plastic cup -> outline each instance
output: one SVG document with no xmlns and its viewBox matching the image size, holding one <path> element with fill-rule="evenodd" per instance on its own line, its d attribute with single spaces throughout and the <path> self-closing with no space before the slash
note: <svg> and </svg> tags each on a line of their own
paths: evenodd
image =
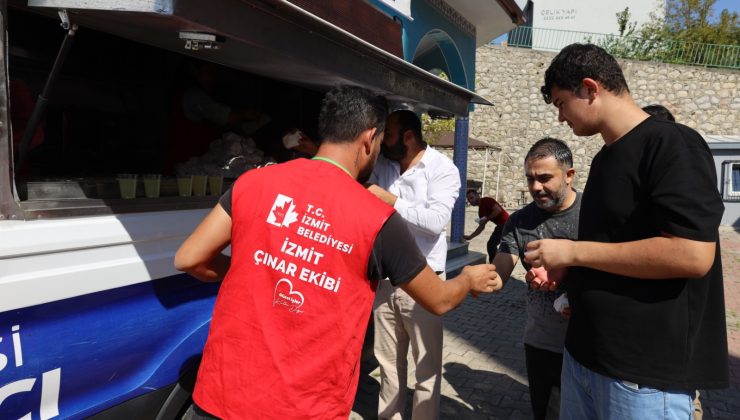
<svg viewBox="0 0 740 420">
<path fill-rule="evenodd" d="M 159 197 L 160 193 L 161 178 L 161 174 L 142 174 L 144 185 L 145 196 L 149 198 L 154 198 Z"/>
<path fill-rule="evenodd" d="M 182 197 L 186 197 L 191 196 L 192 192 L 193 177 L 189 175 L 185 176 L 179 175 L 181 176 L 177 176 L 178 195 Z"/>
<path fill-rule="evenodd" d="M 128 199 L 135 198 L 136 194 L 137 178 L 137 174 L 118 174 L 117 177 L 119 184 L 121 198 Z"/>
<path fill-rule="evenodd" d="M 223 183 L 223 175 L 209 175 L 208 180 L 210 195 L 220 195 L 222 191 Z"/>
<path fill-rule="evenodd" d="M 192 187 L 193 195 L 198 196 L 206 196 L 206 190 L 208 179 L 208 175 L 194 175 L 192 178 Z"/>
</svg>

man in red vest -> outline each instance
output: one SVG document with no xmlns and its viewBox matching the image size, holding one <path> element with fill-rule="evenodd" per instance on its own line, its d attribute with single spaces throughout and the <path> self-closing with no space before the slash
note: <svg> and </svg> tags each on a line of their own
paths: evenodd
<svg viewBox="0 0 740 420">
<path fill-rule="evenodd" d="M 470 293 L 492 292 L 501 288 L 491 265 L 467 266 L 461 275 L 445 282 L 436 275 L 417 248 L 404 220 L 390 207 L 361 186 L 371 174 L 381 146 L 387 110 L 385 100 L 362 88 L 338 87 L 325 96 L 319 118 L 319 133 L 322 143 L 314 160 L 300 159 L 247 172 L 241 176 L 177 252 L 174 266 L 204 281 L 223 281 L 216 304 L 193 396 L 194 403 L 185 418 L 232 418 L 287 419 L 296 418 L 348 419 L 358 381 L 361 348 L 377 282 L 387 276 L 431 312 L 441 315 L 457 306 Z M 231 257 L 220 252 L 231 244 Z"/>
</svg>

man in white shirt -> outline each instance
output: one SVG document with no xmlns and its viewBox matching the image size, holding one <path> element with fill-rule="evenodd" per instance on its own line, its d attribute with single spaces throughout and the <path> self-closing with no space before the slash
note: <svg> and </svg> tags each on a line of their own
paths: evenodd
<svg viewBox="0 0 740 420">
<path fill-rule="evenodd" d="M 446 226 L 450 219 L 453 206 L 459 194 L 461 184 L 459 172 L 450 159 L 428 146 L 422 138 L 421 123 L 416 114 L 408 110 L 394 111 L 387 119 L 382 151 L 370 180 L 369 191 L 393 207 L 407 222 L 419 248 L 430 266 L 443 280 L 447 253 Z M 387 278 L 379 283 L 375 303 L 374 318 L 375 324 L 374 351 L 380 366 L 381 380 L 378 413 L 379 419 L 401 419 L 405 405 L 407 374 L 407 353 L 410 344 L 416 368 L 416 381 L 413 403 L 412 419 L 433 420 L 439 418 L 443 329 L 441 317 L 431 314 L 420 306 L 401 289 L 395 289 Z"/>
</svg>

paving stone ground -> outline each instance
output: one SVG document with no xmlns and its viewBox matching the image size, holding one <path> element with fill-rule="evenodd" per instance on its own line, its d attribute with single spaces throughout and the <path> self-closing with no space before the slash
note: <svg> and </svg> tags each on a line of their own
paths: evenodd
<svg viewBox="0 0 740 420">
<path fill-rule="evenodd" d="M 532 415 L 530 407 L 522 341 L 525 314 L 525 287 L 522 268 L 519 264 L 502 292 L 474 299 L 469 297 L 460 307 L 445 316 L 441 419 L 530 419 Z M 701 398 L 704 409 L 704 419 L 740 419 L 740 229 L 722 226 L 720 230 L 725 286 L 731 387 L 721 390 L 701 391 Z M 370 353 L 366 353 L 362 367 L 360 384 L 350 420 L 376 419 L 379 382 L 377 364 Z M 485 232 L 470 243 L 471 250 L 485 253 L 485 243 L 492 230 L 489 226 Z M 466 216 L 466 233 L 472 232 L 476 215 L 473 208 L 468 208 Z M 406 418 L 410 418 L 410 401 L 414 390 L 408 389 Z M 557 418 L 557 402 L 553 401 L 549 418 Z M 413 385 L 413 362 L 409 361 L 409 384 Z M 557 400 L 557 395 L 550 399 Z"/>
</svg>

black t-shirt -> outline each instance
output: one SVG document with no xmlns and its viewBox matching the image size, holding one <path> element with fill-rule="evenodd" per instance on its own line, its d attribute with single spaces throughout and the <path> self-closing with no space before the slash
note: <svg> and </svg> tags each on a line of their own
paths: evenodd
<svg viewBox="0 0 740 420">
<path fill-rule="evenodd" d="M 381 229 L 376 237 L 368 263 L 368 277 L 372 280 L 379 280 L 389 277 L 394 286 L 399 286 L 408 282 L 418 275 L 427 265 L 426 259 L 421 253 L 405 221 L 397 212 L 393 212 Z M 228 189 L 222 196 L 219 202 L 226 212 L 231 216 L 232 208 L 232 190 Z"/>
<path fill-rule="evenodd" d="M 605 147 L 594 157 L 582 198 L 578 240 L 615 243 L 639 240 L 659 236 L 662 232 L 683 238 L 717 243 L 714 265 L 705 277 L 696 279 L 683 278 L 652 280 L 637 279 L 584 268 L 574 268 L 569 271 L 568 292 L 572 313 L 566 339 L 566 347 L 575 359 L 592 370 L 611 377 L 662 389 L 722 388 L 728 386 L 727 349 L 722 272 L 718 236 L 718 228 L 724 209 L 717 187 L 715 169 L 711 153 L 700 135 L 688 127 L 650 117 L 612 145 Z"/>
</svg>

